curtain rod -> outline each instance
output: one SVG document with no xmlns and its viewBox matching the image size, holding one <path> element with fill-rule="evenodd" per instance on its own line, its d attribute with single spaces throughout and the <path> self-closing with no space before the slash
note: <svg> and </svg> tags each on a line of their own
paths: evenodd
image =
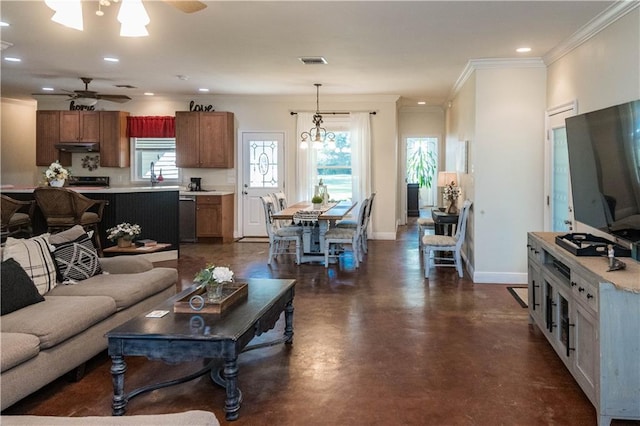
<svg viewBox="0 0 640 426">
<path fill-rule="evenodd" d="M 324 112 L 320 111 L 319 114 L 324 115 L 348 115 L 351 113 L 349 112 Z M 291 110 L 290 115 L 296 115 L 299 113 Z M 369 114 L 371 115 L 375 115 L 378 113 L 375 111 L 370 111 Z"/>
</svg>

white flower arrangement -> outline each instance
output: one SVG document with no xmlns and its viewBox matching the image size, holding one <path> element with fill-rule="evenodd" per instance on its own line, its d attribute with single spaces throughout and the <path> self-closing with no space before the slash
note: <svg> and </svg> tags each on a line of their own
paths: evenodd
<svg viewBox="0 0 640 426">
<path fill-rule="evenodd" d="M 443 192 L 443 196 L 444 200 L 448 201 L 457 200 L 461 193 L 461 188 L 458 187 L 453 184 L 452 184 L 445 186 Z"/>
<path fill-rule="evenodd" d="M 66 180 L 70 174 L 70 171 L 62 167 L 58 161 L 50 164 L 48 169 L 44 173 L 45 177 L 47 181 L 56 180 Z"/>
<path fill-rule="evenodd" d="M 196 275 L 194 279 L 195 282 L 206 284 L 215 282 L 216 283 L 232 282 L 234 273 L 228 267 L 218 266 L 214 266 L 213 264 L 209 264 L 206 268 L 200 270 Z"/>
<path fill-rule="evenodd" d="M 141 233 L 141 227 L 137 224 L 132 224 L 125 222 L 107 230 L 108 235 L 107 238 L 111 241 L 116 241 L 121 238 L 132 240 L 133 238 Z"/>
</svg>

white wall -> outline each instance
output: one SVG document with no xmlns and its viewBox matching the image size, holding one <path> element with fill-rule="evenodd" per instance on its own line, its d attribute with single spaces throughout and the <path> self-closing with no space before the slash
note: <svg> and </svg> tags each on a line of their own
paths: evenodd
<svg viewBox="0 0 640 426">
<path fill-rule="evenodd" d="M 574 100 L 578 100 L 578 113 L 583 113 L 634 100 L 640 99 L 640 8 L 636 8 L 601 31 L 586 42 L 548 66 L 547 106 L 551 108 Z"/>
<path fill-rule="evenodd" d="M 1 110 L 2 116 L 0 145 L 1 167 L 0 183 L 20 186 L 31 185 L 42 177 L 35 164 L 35 158 L 36 112 L 36 101 L 23 101 L 1 98 Z"/>
<path fill-rule="evenodd" d="M 461 140 L 469 140 L 469 174 L 460 176 L 464 197 L 473 201 L 472 213 L 469 218 L 468 235 L 464 250 L 475 283 L 526 283 L 526 233 L 531 230 L 540 229 L 543 221 L 543 210 L 540 204 L 543 190 L 543 170 L 544 122 L 546 71 L 541 62 L 537 64 L 512 62 L 501 64 L 476 61 L 472 77 L 467 81 L 452 101 L 447 141 L 447 163 L 454 167 L 449 157 L 455 157 Z"/>
<path fill-rule="evenodd" d="M 372 189 L 377 192 L 376 203 L 378 207 L 372 213 L 372 237 L 379 239 L 396 239 L 396 210 L 382 208 L 382 206 L 395 206 L 397 183 L 397 133 L 396 96 L 326 97 L 322 99 L 321 110 L 326 111 L 376 111 L 376 115 L 371 115 L 372 137 Z M 271 97 L 249 96 L 205 96 L 195 99 L 198 104 L 213 105 L 216 110 L 234 112 L 236 132 L 245 131 L 285 131 L 286 181 L 288 195 L 296 194 L 296 182 L 295 151 L 298 139 L 295 116 L 290 115 L 290 111 L 315 111 L 315 97 L 295 97 L 285 96 Z M 18 163 L 4 161 L 4 156 L 20 152 L 22 162 L 31 170 L 35 169 L 35 105 L 29 110 L 21 110 L 19 119 L 2 111 L 3 159 L 2 178 L 4 183 L 19 183 L 25 185 L 33 185 L 37 183 L 32 174 L 24 176 Z M 181 99 L 164 99 L 155 97 L 131 101 L 125 104 L 98 102 L 98 109 L 130 111 L 131 115 L 174 115 L 175 111 L 187 111 L 193 97 Z M 184 183 L 192 176 L 203 176 L 203 186 L 208 187 L 236 189 L 235 170 L 198 169 L 183 169 Z M 100 168 L 92 172 L 81 168 L 80 160 L 86 154 L 74 154 L 72 168 L 74 175 L 106 175 L 112 178 L 113 185 L 123 185 L 129 183 L 129 169 Z M 38 101 L 38 110 L 68 109 L 69 101 L 47 98 Z M 18 134 L 24 136 L 17 139 L 5 138 L 5 133 Z"/>
</svg>

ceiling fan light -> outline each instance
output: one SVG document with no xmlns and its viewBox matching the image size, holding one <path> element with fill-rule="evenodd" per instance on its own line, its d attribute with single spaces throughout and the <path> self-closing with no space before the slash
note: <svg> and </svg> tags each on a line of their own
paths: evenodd
<svg viewBox="0 0 640 426">
<path fill-rule="evenodd" d="M 64 26 L 81 31 L 83 30 L 82 6 L 80 0 L 45 0 L 45 4 L 55 12 L 51 20 Z"/>
<path fill-rule="evenodd" d="M 74 100 L 75 103 L 82 106 L 93 106 L 97 104 L 98 100 L 94 98 L 85 98 L 79 97 Z"/>
</svg>

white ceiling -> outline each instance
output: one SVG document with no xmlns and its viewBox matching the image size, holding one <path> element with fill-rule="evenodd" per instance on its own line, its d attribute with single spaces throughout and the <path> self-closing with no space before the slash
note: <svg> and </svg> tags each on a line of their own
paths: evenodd
<svg viewBox="0 0 640 426">
<path fill-rule="evenodd" d="M 400 95 L 406 105 L 423 99 L 429 105 L 443 105 L 469 60 L 492 58 L 541 58 L 615 2 L 589 1 L 278 1 L 207 1 L 208 8 L 193 14 L 186 14 L 161 1 L 143 1 L 151 20 L 147 28 L 151 36 L 140 38 L 119 37 L 118 4 L 105 8 L 103 17 L 96 16 L 98 1 L 83 1 L 84 32 L 70 29 L 50 21 L 53 11 L 41 1 L 13 1 L 1 0 L 0 18 L 11 25 L 1 29 L 1 40 L 14 45 L 2 51 L 2 55 L 22 58 L 20 63 L 1 62 L 1 93 L 3 97 L 29 99 L 47 85 L 58 91 L 84 89 L 80 76 L 95 78 L 88 89 L 110 94 L 125 94 L 135 99 L 150 91 L 160 96 L 196 96 L 200 87 L 210 88 L 210 94 L 259 95 L 315 95 L 314 82 L 323 83 L 320 94 L 357 94 Z M 302 65 L 300 56 L 324 56 L 329 65 Z M 519 46 L 530 46 L 533 50 L 525 55 L 514 52 Z M 103 59 L 106 55 L 120 58 L 120 63 L 107 63 Z M 131 85 L 136 89 L 122 89 L 113 86 L 122 84 Z"/>
</svg>

